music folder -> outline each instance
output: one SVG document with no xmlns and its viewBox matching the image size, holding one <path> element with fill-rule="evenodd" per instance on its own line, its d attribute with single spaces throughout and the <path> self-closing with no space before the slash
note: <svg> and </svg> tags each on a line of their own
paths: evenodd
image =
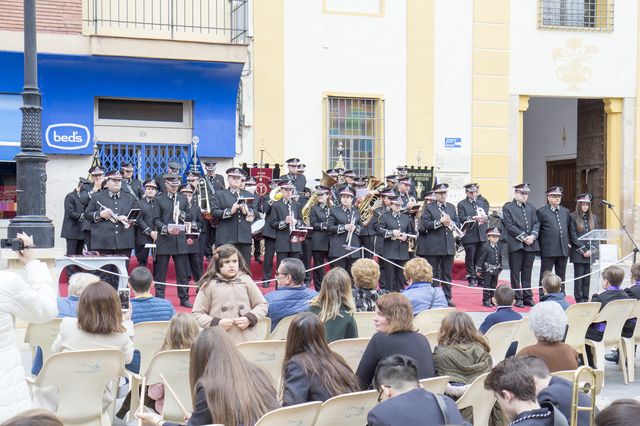
<svg viewBox="0 0 640 426">
<path fill-rule="evenodd" d="M 250 197 L 238 197 L 237 199 L 237 203 L 240 204 L 246 203 L 247 204 L 251 204 L 254 200 L 254 198 Z"/>
<path fill-rule="evenodd" d="M 134 208 L 130 210 L 127 216 L 127 220 L 131 221 L 134 220 L 138 219 L 141 213 L 141 210 L 138 208 Z"/>
<path fill-rule="evenodd" d="M 472 219 L 469 219 L 463 223 L 460 228 L 460 230 L 464 233 L 465 233 L 471 229 L 474 226 L 476 222 Z"/>
<path fill-rule="evenodd" d="M 169 231 L 173 229 L 177 229 L 181 232 L 185 232 L 185 228 L 186 229 L 184 224 L 168 224 L 167 226 L 167 230 Z"/>
</svg>

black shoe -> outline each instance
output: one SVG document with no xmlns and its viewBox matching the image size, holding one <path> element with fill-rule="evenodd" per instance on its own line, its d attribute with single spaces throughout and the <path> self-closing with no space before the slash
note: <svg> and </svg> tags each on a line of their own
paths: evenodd
<svg viewBox="0 0 640 426">
<path fill-rule="evenodd" d="M 518 301 L 515 303 L 515 307 L 522 308 L 524 308 L 524 305 L 522 301 Z"/>
<path fill-rule="evenodd" d="M 532 307 L 536 305 L 535 304 L 532 300 L 525 300 L 524 303 L 525 307 L 526 306 Z"/>
<path fill-rule="evenodd" d="M 612 351 L 606 354 L 605 355 L 605 360 L 618 364 L 619 362 L 619 351 L 617 350 L 612 350 Z"/>
<path fill-rule="evenodd" d="M 185 300 L 181 300 L 180 303 L 181 306 L 189 308 L 193 308 L 193 304 L 187 299 L 183 299 Z"/>
<path fill-rule="evenodd" d="M 489 301 L 483 301 L 482 304 L 485 307 L 493 307 L 493 304 Z"/>
<path fill-rule="evenodd" d="M 447 302 L 449 307 L 456 307 L 456 305 L 451 301 L 449 301 Z"/>
<path fill-rule="evenodd" d="M 254 255 L 254 259 L 256 262 L 261 264 L 262 263 L 261 259 L 259 255 Z"/>
</svg>

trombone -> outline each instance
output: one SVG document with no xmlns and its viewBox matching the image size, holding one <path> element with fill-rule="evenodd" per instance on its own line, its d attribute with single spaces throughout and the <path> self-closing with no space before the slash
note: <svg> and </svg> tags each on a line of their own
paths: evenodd
<svg viewBox="0 0 640 426">
<path fill-rule="evenodd" d="M 597 382 L 597 371 L 587 366 L 581 366 L 575 371 L 572 384 L 572 394 L 571 413 L 570 426 L 578 426 L 578 414 L 582 411 L 588 411 L 590 419 L 589 424 L 595 425 Z M 579 394 L 582 393 L 589 394 L 591 401 L 591 405 L 587 407 L 579 406 Z M 582 376 L 586 376 L 586 381 L 581 384 L 580 381 Z"/>
<path fill-rule="evenodd" d="M 211 210 L 209 198 L 209 192 L 208 185 L 205 178 L 199 178 L 197 183 L 198 191 L 198 204 L 203 215 L 211 215 Z"/>
</svg>

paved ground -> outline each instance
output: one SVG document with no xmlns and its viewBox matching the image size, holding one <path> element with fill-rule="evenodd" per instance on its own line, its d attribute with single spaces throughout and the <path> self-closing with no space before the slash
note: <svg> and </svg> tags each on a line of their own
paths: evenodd
<svg viewBox="0 0 640 426">
<path fill-rule="evenodd" d="M 606 406 L 615 399 L 633 397 L 640 397 L 640 378 L 634 383 L 627 385 L 624 384 L 622 372 L 617 365 L 607 362 L 605 368 L 605 385 L 597 399 L 597 403 L 598 407 L 602 408 Z M 20 346 L 25 371 L 29 374 L 31 365 L 31 355 L 27 345 L 23 344 L 24 338 L 24 328 L 19 325 L 17 339 Z M 477 327 L 489 313 L 484 312 L 469 312 Z M 537 287 L 539 274 L 539 259 L 536 259 L 532 279 L 532 285 Z M 596 276 L 592 278 L 591 289 L 592 293 L 597 291 L 599 286 L 599 278 Z M 573 269 L 572 265 L 568 265 L 567 272 L 567 280 L 573 279 Z M 509 280 L 509 271 L 507 270 L 502 272 L 500 279 Z M 573 286 L 570 281 L 566 287 L 567 294 L 573 294 Z M 128 423 L 116 419 L 113 425 L 125 425 Z M 629 265 L 622 265 L 626 272 L 627 282 Z M 137 422 L 131 422 L 130 425 L 135 425 Z M 639 367 L 638 362 L 636 359 L 636 367 Z M 118 406 L 123 402 L 119 399 Z"/>
</svg>

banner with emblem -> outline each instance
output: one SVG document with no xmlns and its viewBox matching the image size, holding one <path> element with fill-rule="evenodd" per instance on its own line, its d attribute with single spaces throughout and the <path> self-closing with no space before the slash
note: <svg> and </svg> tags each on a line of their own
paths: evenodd
<svg viewBox="0 0 640 426">
<path fill-rule="evenodd" d="M 188 172 L 196 172 L 200 174 L 201 177 L 206 175 L 204 168 L 197 152 L 197 141 L 193 143 L 194 149 L 192 151 L 192 155 L 183 173 L 182 177 L 183 183 L 186 183 L 186 177 Z M 195 140 L 198 137 L 194 137 Z"/>
<path fill-rule="evenodd" d="M 411 178 L 414 184 L 418 200 L 424 200 L 424 193 L 432 189 L 434 182 L 434 167 L 423 167 L 407 166 L 407 176 Z"/>
<path fill-rule="evenodd" d="M 273 169 L 266 167 L 250 167 L 249 170 L 250 176 L 254 178 L 256 182 L 256 188 L 255 192 L 257 195 L 264 196 L 269 193 L 269 184 L 273 177 Z"/>
</svg>

